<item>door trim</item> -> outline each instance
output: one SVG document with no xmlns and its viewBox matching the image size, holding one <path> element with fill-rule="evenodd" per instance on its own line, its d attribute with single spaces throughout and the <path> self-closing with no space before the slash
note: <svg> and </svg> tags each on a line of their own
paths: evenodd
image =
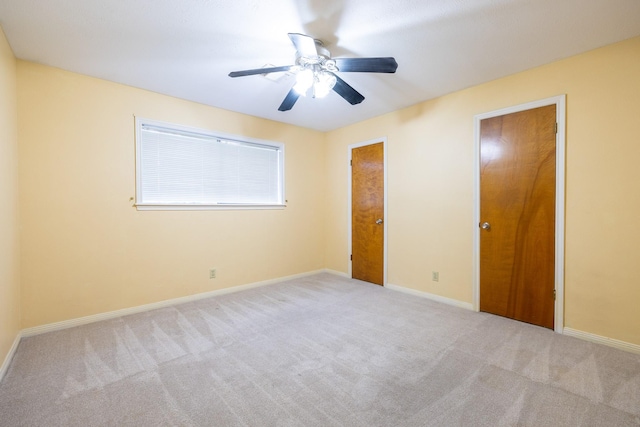
<svg viewBox="0 0 640 427">
<path fill-rule="evenodd" d="M 554 308 L 554 331 L 562 334 L 564 323 L 564 281 L 565 189 L 566 111 L 566 95 L 557 96 L 485 113 L 474 116 L 474 203 L 473 242 L 474 246 L 473 253 L 473 309 L 478 312 L 480 308 L 480 229 L 478 225 L 480 221 L 480 126 L 481 120 L 550 105 L 556 105 L 556 122 L 558 126 L 556 136 L 556 198 L 555 203 L 556 207 L 555 234 L 555 282 L 556 298 Z"/>
<path fill-rule="evenodd" d="M 387 236 L 388 226 L 388 208 L 387 167 L 387 137 L 382 137 L 348 145 L 348 157 L 346 165 L 348 170 L 348 207 L 347 211 L 348 233 L 348 255 L 352 255 L 352 172 L 351 168 L 352 150 L 357 148 L 382 142 L 383 144 L 383 177 L 384 185 L 383 196 L 384 200 L 383 211 L 384 218 L 383 227 L 383 287 L 387 282 L 387 256 L 388 240 Z M 348 261 L 348 276 L 352 278 L 352 260 Z"/>
</svg>

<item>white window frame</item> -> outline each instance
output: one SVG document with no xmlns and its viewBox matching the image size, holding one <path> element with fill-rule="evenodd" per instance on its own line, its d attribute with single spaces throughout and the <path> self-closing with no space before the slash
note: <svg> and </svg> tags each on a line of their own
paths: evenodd
<svg viewBox="0 0 640 427">
<path fill-rule="evenodd" d="M 270 141 L 223 133 L 144 118 L 136 117 L 135 122 L 136 139 L 135 143 L 136 149 L 136 192 L 135 207 L 139 210 L 241 210 L 264 209 L 282 209 L 286 207 L 285 194 L 284 155 L 284 143 Z M 278 172 L 279 202 L 274 204 L 246 203 L 219 203 L 209 204 L 197 202 L 183 202 L 155 203 L 143 201 L 142 180 L 141 135 L 144 124 L 151 127 L 164 128 L 179 133 L 194 134 L 199 137 L 231 141 L 235 143 L 266 146 L 276 149 L 278 156 Z"/>
</svg>

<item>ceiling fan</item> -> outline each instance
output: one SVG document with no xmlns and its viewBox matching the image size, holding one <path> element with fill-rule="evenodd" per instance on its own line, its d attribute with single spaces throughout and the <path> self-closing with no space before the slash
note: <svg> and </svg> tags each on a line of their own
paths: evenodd
<svg viewBox="0 0 640 427">
<path fill-rule="evenodd" d="M 359 104 L 365 97 L 334 73 L 339 72 L 358 72 L 395 73 L 398 66 L 396 60 L 392 57 L 358 58 L 331 58 L 330 52 L 326 49 L 321 41 L 306 35 L 295 33 L 287 34 L 296 48 L 296 57 L 294 65 L 279 66 L 230 72 L 229 77 L 235 77 L 282 72 L 293 72 L 296 76 L 296 83 L 290 90 L 278 109 L 280 111 L 287 111 L 291 109 L 301 95 L 305 96 L 310 92 L 312 97 L 324 97 L 332 90 L 342 97 L 352 105 Z"/>
</svg>

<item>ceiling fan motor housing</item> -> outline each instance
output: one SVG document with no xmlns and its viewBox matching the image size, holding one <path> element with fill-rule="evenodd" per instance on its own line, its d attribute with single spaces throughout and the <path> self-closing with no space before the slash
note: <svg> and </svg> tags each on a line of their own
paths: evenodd
<svg viewBox="0 0 640 427">
<path fill-rule="evenodd" d="M 315 68 L 314 65 L 319 65 L 321 69 L 331 72 L 335 72 L 339 71 L 334 60 L 331 57 L 330 51 L 324 47 L 324 45 L 321 40 L 314 39 L 316 46 L 317 55 L 313 56 L 306 56 L 297 51 L 296 54 L 296 65 L 306 68 Z"/>
</svg>

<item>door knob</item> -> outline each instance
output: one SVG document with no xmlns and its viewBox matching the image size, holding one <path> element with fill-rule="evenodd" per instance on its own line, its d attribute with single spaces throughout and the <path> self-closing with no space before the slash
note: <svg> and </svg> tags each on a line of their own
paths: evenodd
<svg viewBox="0 0 640 427">
<path fill-rule="evenodd" d="M 376 221 L 376 225 L 377 223 L 378 225 L 383 223 L 383 220 L 381 219 L 377 219 Z"/>
<path fill-rule="evenodd" d="M 480 227 L 485 230 L 489 230 L 491 229 L 491 225 L 487 222 L 483 222 L 485 223 L 482 223 Z"/>
</svg>

